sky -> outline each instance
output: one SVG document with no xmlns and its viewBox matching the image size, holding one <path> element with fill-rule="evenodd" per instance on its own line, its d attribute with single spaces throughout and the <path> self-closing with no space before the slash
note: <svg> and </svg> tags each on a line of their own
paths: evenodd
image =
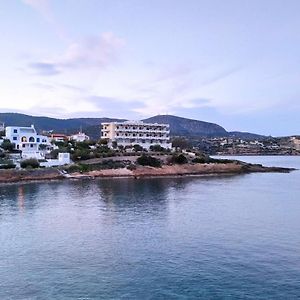
<svg viewBox="0 0 300 300">
<path fill-rule="evenodd" d="M 231 131 L 236 130 L 276 136 L 300 134 L 300 0 L 294 0 L 131 0 L 0 0 L 0 112 L 16 112 L 62 118 L 81 117 L 115 117 L 131 119 L 140 119 L 159 114 L 171 114 L 216 123 Z"/>
</svg>

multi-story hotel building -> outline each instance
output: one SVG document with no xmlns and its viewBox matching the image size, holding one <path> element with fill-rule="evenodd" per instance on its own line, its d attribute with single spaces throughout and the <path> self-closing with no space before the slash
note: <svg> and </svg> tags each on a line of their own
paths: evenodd
<svg viewBox="0 0 300 300">
<path fill-rule="evenodd" d="M 117 142 L 117 146 L 132 146 L 138 144 L 144 148 L 149 149 L 151 145 L 159 145 L 165 148 L 171 148 L 171 145 L 169 137 L 170 130 L 169 129 L 169 124 L 145 123 L 141 121 L 128 121 L 124 122 L 119 122 L 101 123 L 101 137 L 108 140 L 111 147 L 113 142 Z"/>
</svg>

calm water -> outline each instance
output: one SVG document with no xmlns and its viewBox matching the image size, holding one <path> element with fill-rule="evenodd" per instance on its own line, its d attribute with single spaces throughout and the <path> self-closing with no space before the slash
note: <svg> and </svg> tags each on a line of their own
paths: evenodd
<svg viewBox="0 0 300 300">
<path fill-rule="evenodd" d="M 0 299 L 200 299 L 300 299 L 300 171 L 289 174 L 253 174 L 227 177 L 150 179 L 136 180 L 126 179 L 41 183 L 0 186 Z M 300 157 L 250 157 L 242 159 L 274 165 L 300 167 Z"/>
</svg>

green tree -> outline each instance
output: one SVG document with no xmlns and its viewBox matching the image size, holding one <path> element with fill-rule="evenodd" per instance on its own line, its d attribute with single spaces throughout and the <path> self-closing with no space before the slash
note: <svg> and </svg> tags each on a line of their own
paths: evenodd
<svg viewBox="0 0 300 300">
<path fill-rule="evenodd" d="M 0 145 L 2 149 L 6 150 L 7 151 L 13 151 L 15 146 L 13 143 L 11 143 L 9 139 L 4 139 L 1 145 Z"/>
<path fill-rule="evenodd" d="M 183 138 L 177 137 L 179 138 L 174 138 L 172 141 L 172 147 L 176 148 L 185 149 L 189 148 L 189 146 L 190 146 L 188 141 L 184 138 Z"/>
<path fill-rule="evenodd" d="M 137 164 L 144 166 L 161 167 L 161 161 L 158 159 L 154 157 L 147 155 L 144 154 L 138 158 L 136 162 L 137 162 Z"/>
<path fill-rule="evenodd" d="M 188 159 L 182 154 L 176 155 L 175 153 L 171 158 L 169 162 L 175 164 L 184 164 L 188 163 Z"/>
<path fill-rule="evenodd" d="M 117 149 L 118 146 L 117 141 L 113 141 L 112 143 L 112 147 L 113 149 Z"/>
<path fill-rule="evenodd" d="M 102 145 L 107 145 L 108 144 L 108 140 L 106 139 L 100 139 L 99 144 Z"/>
<path fill-rule="evenodd" d="M 140 152 L 144 150 L 145 149 L 141 146 L 137 144 L 136 144 L 132 146 L 134 147 L 133 148 L 135 152 Z"/>
<path fill-rule="evenodd" d="M 20 165 L 22 169 L 23 168 L 39 168 L 40 165 L 37 159 L 33 158 L 29 158 L 31 159 L 28 159 L 21 161 Z"/>
<path fill-rule="evenodd" d="M 166 149 L 158 144 L 154 145 L 152 145 L 150 146 L 150 150 L 156 152 L 165 152 L 166 150 Z"/>
</svg>

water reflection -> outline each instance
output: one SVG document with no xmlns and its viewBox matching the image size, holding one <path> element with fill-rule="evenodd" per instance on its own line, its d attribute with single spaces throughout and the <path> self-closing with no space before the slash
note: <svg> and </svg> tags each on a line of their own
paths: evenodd
<svg viewBox="0 0 300 300">
<path fill-rule="evenodd" d="M 27 209 L 34 208 L 36 202 L 31 201 L 33 193 L 38 193 L 38 187 L 33 185 L 28 186 L 20 184 L 22 185 L 9 185 L 0 187 L 0 211 L 8 210 L 11 212 L 23 212 Z"/>
<path fill-rule="evenodd" d="M 62 298 L 83 299 L 191 299 L 257 298 L 266 299 L 299 299 L 299 249 L 300 245 L 299 226 L 300 201 L 299 173 L 286 174 L 252 174 L 243 176 L 158 178 L 138 179 L 107 179 L 9 185 L 0 187 L 0 243 L 1 247 L 0 264 L 0 299 L 58 299 Z"/>
</svg>

